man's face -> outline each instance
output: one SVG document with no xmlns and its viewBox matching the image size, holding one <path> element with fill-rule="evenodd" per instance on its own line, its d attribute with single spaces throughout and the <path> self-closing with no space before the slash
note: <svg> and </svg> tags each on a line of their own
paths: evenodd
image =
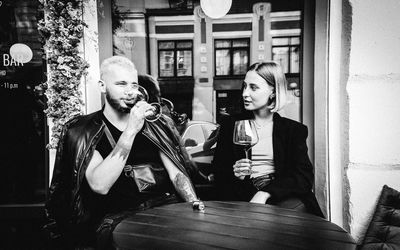
<svg viewBox="0 0 400 250">
<path fill-rule="evenodd" d="M 137 83 L 138 79 L 137 70 L 129 70 L 128 68 L 117 65 L 112 65 L 103 75 L 104 86 L 102 89 L 106 96 L 106 102 L 114 109 L 119 112 L 126 113 L 130 113 L 130 107 L 126 104 L 132 102 L 133 96 L 132 91 Z"/>
</svg>

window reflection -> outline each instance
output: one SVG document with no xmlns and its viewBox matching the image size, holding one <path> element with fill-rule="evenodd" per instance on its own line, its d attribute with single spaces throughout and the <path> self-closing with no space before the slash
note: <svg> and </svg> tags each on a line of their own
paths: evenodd
<svg viewBox="0 0 400 250">
<path fill-rule="evenodd" d="M 178 62 L 177 69 L 177 76 L 191 76 L 192 68 L 192 51 L 177 51 Z"/>
<path fill-rule="evenodd" d="M 279 63 L 282 67 L 285 73 L 300 73 L 300 53 L 299 55 L 300 47 L 300 37 L 273 37 L 272 42 L 272 56 L 273 60 Z"/>
<path fill-rule="evenodd" d="M 216 53 L 216 75 L 227 75 L 229 74 L 230 66 L 230 57 L 229 50 L 225 49 L 223 50 L 217 50 Z"/>
<path fill-rule="evenodd" d="M 43 112 L 46 102 L 42 88 L 40 84 L 45 81 L 45 66 L 42 59 L 42 45 L 39 40 L 39 35 L 37 29 L 38 1 L 19 0 L 17 1 L 1 1 L 0 14 L 0 104 L 2 111 L 1 129 L 2 133 L 0 163 L 0 204 L 23 203 L 37 203 L 45 201 L 45 192 L 47 184 L 46 171 L 46 153 L 45 149 L 46 141 L 46 120 Z"/>
<path fill-rule="evenodd" d="M 249 65 L 249 43 L 250 45 L 249 39 L 226 39 L 222 40 L 215 40 L 215 76 L 227 76 L 244 75 L 246 72 Z"/>
<path fill-rule="evenodd" d="M 163 77 L 170 77 L 174 76 L 174 51 L 160 51 L 160 76 Z"/>
<path fill-rule="evenodd" d="M 233 74 L 236 75 L 241 75 L 246 74 L 247 70 L 248 60 L 248 55 L 247 51 L 241 50 L 237 50 L 239 51 L 234 51 L 233 56 Z"/>
<path fill-rule="evenodd" d="M 159 55 L 159 77 L 179 77 L 192 76 L 192 41 L 159 41 L 158 45 Z"/>
</svg>

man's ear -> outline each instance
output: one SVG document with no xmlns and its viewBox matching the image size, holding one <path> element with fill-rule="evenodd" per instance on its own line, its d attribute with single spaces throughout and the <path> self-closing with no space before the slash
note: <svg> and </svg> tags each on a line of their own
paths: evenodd
<svg viewBox="0 0 400 250">
<path fill-rule="evenodd" d="M 99 80 L 98 84 L 99 82 L 100 91 L 103 93 L 107 92 L 106 91 L 106 85 L 104 81 L 103 80 Z"/>
</svg>

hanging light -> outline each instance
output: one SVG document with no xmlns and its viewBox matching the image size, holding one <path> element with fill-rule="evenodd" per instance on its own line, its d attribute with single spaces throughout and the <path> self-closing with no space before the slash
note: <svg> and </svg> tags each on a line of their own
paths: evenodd
<svg viewBox="0 0 400 250">
<path fill-rule="evenodd" d="M 220 18 L 224 16 L 228 13 L 230 9 L 232 4 L 232 0 L 200 0 L 200 2 L 201 8 L 206 15 L 211 18 L 215 19 Z"/>
</svg>

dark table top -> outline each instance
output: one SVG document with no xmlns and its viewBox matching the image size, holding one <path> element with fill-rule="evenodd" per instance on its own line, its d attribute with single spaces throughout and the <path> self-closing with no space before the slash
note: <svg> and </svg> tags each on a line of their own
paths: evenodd
<svg viewBox="0 0 400 250">
<path fill-rule="evenodd" d="M 338 249 L 343 250 L 356 248 L 356 244 L 350 235 L 340 227 L 326 220 L 316 216 L 274 206 L 255 204 L 244 202 L 233 202 L 205 201 L 205 212 L 193 211 L 191 203 L 183 203 L 171 204 L 138 212 L 123 220 L 115 229 L 113 233 L 114 244 L 121 249 L 259 249 Z"/>
</svg>

